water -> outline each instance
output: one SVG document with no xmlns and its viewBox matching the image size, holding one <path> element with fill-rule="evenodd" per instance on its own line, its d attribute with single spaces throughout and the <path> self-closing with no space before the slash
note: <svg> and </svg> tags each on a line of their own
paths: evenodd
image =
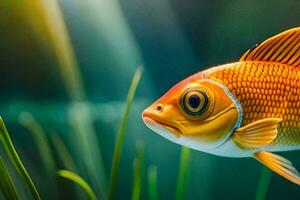
<svg viewBox="0 0 300 200">
<path fill-rule="evenodd" d="M 144 70 L 129 117 L 122 153 L 116 190 L 116 199 L 131 199 L 133 178 L 133 163 L 136 153 L 136 141 L 142 141 L 144 148 L 144 161 L 142 173 L 141 199 L 148 199 L 147 168 L 153 165 L 157 167 L 158 199 L 175 199 L 181 147 L 161 137 L 146 127 L 141 118 L 141 111 L 165 92 L 173 85 L 187 76 L 208 67 L 238 60 L 243 53 L 257 43 L 277 33 L 299 25 L 300 13 L 300 2 L 295 0 L 253 1 L 223 1 L 137 0 L 63 0 L 58 4 L 49 1 L 35 0 L 30 4 L 13 0 L 8 1 L 0 0 L 3 5 L 0 10 L 0 61 L 1 87 L 0 113 L 6 124 L 13 141 L 23 161 L 44 199 L 51 199 L 47 194 L 52 192 L 56 199 L 83 198 L 83 192 L 73 187 L 70 182 L 60 179 L 56 181 L 47 176 L 45 167 L 36 144 L 29 133 L 29 129 L 20 124 L 19 116 L 24 111 L 29 112 L 40 125 L 48 137 L 55 164 L 55 169 L 67 168 L 51 139 L 53 132 L 57 132 L 66 145 L 76 165 L 76 172 L 86 180 L 99 198 L 107 195 L 115 139 L 119 124 L 123 114 L 127 94 L 131 80 L 137 67 L 142 65 Z M 185 199 L 254 199 L 263 168 L 261 164 L 251 158 L 237 159 L 219 157 L 192 150 L 187 168 Z M 299 187 L 273 173 L 266 196 L 269 199 L 300 199 Z M 12 166 L 8 164 L 21 196 L 28 198 L 30 194 Z M 291 161 L 300 170 L 299 152 L 288 152 L 282 154 Z"/>
</svg>

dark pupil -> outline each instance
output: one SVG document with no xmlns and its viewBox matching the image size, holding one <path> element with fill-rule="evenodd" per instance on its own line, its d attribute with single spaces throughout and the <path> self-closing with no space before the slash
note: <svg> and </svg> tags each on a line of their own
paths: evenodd
<svg viewBox="0 0 300 200">
<path fill-rule="evenodd" d="M 194 109 L 198 108 L 200 104 L 200 100 L 201 101 L 198 95 L 194 94 L 190 96 L 188 102 L 190 106 Z"/>
</svg>

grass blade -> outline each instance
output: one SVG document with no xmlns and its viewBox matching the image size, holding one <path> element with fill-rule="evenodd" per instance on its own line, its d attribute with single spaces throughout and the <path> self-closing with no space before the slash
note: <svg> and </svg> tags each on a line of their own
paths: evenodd
<svg viewBox="0 0 300 200">
<path fill-rule="evenodd" d="M 143 171 L 144 153 L 144 146 L 142 142 L 138 142 L 137 145 L 137 154 L 135 160 L 134 158 L 133 167 L 133 181 L 132 196 L 131 200 L 139 200 L 141 197 L 142 179 Z"/>
<path fill-rule="evenodd" d="M 44 131 L 40 124 L 36 121 L 30 113 L 26 112 L 22 112 L 19 117 L 19 123 L 28 129 L 37 147 L 37 149 L 39 153 L 44 166 L 47 171 L 49 177 L 53 177 L 55 175 L 56 169 L 56 165 L 49 145 L 48 140 Z"/>
<path fill-rule="evenodd" d="M 56 61 L 58 62 L 58 66 L 64 82 L 64 85 L 71 99 L 78 101 L 85 100 L 85 93 L 82 78 L 80 74 L 79 68 L 73 47 L 70 41 L 69 34 L 65 23 L 63 19 L 63 14 L 60 6 L 58 1 L 32 0 L 33 1 L 23 3 L 24 12 L 28 12 L 28 22 L 34 29 L 37 33 L 37 37 L 41 39 L 40 41 L 45 44 L 47 48 L 51 49 L 55 56 Z"/>
<path fill-rule="evenodd" d="M 15 186 L 12 180 L 12 179 L 9 174 L 8 170 L 5 165 L 4 162 L 0 156 L 0 178 L 1 176 L 0 183 L 0 190 L 5 198 L 6 199 L 14 200 L 18 200 L 20 199 Z"/>
<path fill-rule="evenodd" d="M 110 179 L 109 190 L 108 199 L 110 200 L 114 199 L 114 196 L 116 187 L 118 172 L 123 143 L 125 135 L 125 131 L 128 120 L 129 114 L 133 100 L 135 93 L 137 87 L 142 74 L 142 69 L 140 66 L 136 71 L 135 73 L 128 92 L 127 100 L 125 108 L 125 112 L 122 118 L 118 131 L 115 143 L 113 156 L 111 174 Z"/>
<path fill-rule="evenodd" d="M 80 186 L 84 191 L 86 195 L 89 200 L 95 200 L 97 199 L 94 192 L 93 191 L 87 182 L 79 176 L 73 172 L 66 170 L 59 170 L 58 173 L 58 175 L 62 177 L 70 180 L 74 182 Z"/>
<path fill-rule="evenodd" d="M 17 169 L 22 176 L 26 182 L 34 198 L 34 199 L 39 200 L 40 198 L 40 196 L 31 178 L 23 164 L 19 157 L 11 140 L 4 123 L 1 117 L 0 118 L 0 139 L 11 161 Z"/>
<path fill-rule="evenodd" d="M 149 200 L 156 200 L 158 199 L 157 184 L 157 167 L 155 166 L 150 166 L 148 169 L 148 188 Z"/>
<path fill-rule="evenodd" d="M 64 167 L 64 168 L 77 173 L 79 172 L 73 159 L 70 152 L 67 147 L 63 140 L 63 138 L 54 130 L 52 130 L 50 136 L 52 143 L 57 155 Z M 80 199 L 84 199 L 84 196 L 81 191 L 80 188 L 76 187 L 77 188 L 73 188 L 76 190 L 77 198 Z"/>
<path fill-rule="evenodd" d="M 187 175 L 189 164 L 191 151 L 189 148 L 183 147 L 181 149 L 181 154 L 179 167 L 179 171 L 177 183 L 176 194 L 176 200 L 180 200 L 184 199 L 185 192 L 187 179 Z"/>
<path fill-rule="evenodd" d="M 77 169 L 75 164 L 72 158 L 71 154 L 60 136 L 54 131 L 52 131 L 50 137 L 54 147 L 55 147 L 57 154 L 60 159 L 60 160 L 66 169 L 77 172 Z"/>
<path fill-rule="evenodd" d="M 93 124 L 94 122 L 89 108 L 85 106 L 77 106 L 87 101 L 85 89 L 80 70 L 72 44 L 69 36 L 68 29 L 65 23 L 63 13 L 61 9 L 59 1 L 35 0 L 22 2 L 23 9 L 22 12 L 26 12 L 29 26 L 36 32 L 36 35 L 49 51 L 53 54 L 53 58 L 56 65 L 52 66 L 57 66 L 63 81 L 67 93 L 71 101 L 71 105 L 68 111 L 71 126 L 74 130 L 74 142 L 72 142 L 72 147 L 76 152 L 78 160 L 80 158 L 82 162 L 78 163 L 79 170 L 90 180 L 90 184 L 95 188 L 99 188 L 96 192 L 98 196 L 104 197 L 107 189 L 105 171 L 101 151 L 96 132 Z"/>
<path fill-rule="evenodd" d="M 39 123 L 34 118 L 32 114 L 28 112 L 22 112 L 19 116 L 19 123 L 23 126 L 29 130 L 29 133 L 33 140 L 40 158 L 40 160 L 44 169 L 45 169 L 46 173 L 45 179 L 48 178 L 48 185 L 47 190 L 42 190 L 42 187 L 39 193 L 43 196 L 47 191 L 47 197 L 53 199 L 57 199 L 58 197 L 58 187 L 56 183 L 56 174 L 57 168 L 48 139 L 45 132 Z M 39 184 L 39 182 L 36 183 Z M 51 191 L 50 193 L 48 192 Z"/>
<path fill-rule="evenodd" d="M 256 193 L 256 195 L 255 199 L 258 200 L 265 200 L 266 198 L 267 193 L 271 179 L 272 175 L 272 171 L 266 167 L 264 165 L 262 171 L 262 172 L 258 185 Z"/>
</svg>

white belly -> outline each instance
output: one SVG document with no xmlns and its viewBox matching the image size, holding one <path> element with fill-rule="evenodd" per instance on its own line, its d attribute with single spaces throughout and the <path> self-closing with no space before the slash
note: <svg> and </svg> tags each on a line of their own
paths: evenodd
<svg viewBox="0 0 300 200">
<path fill-rule="evenodd" d="M 298 150 L 300 149 L 300 145 L 290 146 L 286 146 L 275 145 L 277 146 L 269 145 L 257 148 L 247 149 L 240 148 L 232 139 L 228 139 L 224 144 L 220 146 L 207 152 L 216 155 L 226 157 L 235 157 L 239 158 L 246 157 L 252 157 L 254 153 L 256 153 L 261 151 L 278 152 L 287 151 Z"/>
</svg>

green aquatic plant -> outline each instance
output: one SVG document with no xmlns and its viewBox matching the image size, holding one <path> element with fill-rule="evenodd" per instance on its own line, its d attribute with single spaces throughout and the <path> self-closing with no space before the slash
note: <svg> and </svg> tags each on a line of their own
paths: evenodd
<svg viewBox="0 0 300 200">
<path fill-rule="evenodd" d="M 79 173 L 76 165 L 69 150 L 64 142 L 62 137 L 54 130 L 52 129 L 50 132 L 50 139 L 53 145 L 54 151 L 55 151 L 58 158 L 64 167 L 62 167 L 73 172 Z M 75 188 L 78 199 L 82 199 L 84 195 L 82 193 L 80 190 L 81 189 L 77 187 Z"/>
<path fill-rule="evenodd" d="M 190 149 L 186 147 L 182 147 L 181 149 L 181 153 L 179 167 L 178 177 L 177 181 L 176 196 L 176 200 L 180 200 L 184 199 L 185 192 L 186 188 L 187 177 L 189 168 L 189 164 L 190 160 L 191 151 Z"/>
<path fill-rule="evenodd" d="M 58 175 L 62 177 L 72 181 L 79 185 L 84 191 L 86 195 L 87 199 L 91 200 L 95 200 L 97 199 L 95 194 L 87 182 L 82 178 L 75 173 L 68 170 L 59 170 L 58 173 Z"/>
<path fill-rule="evenodd" d="M 133 176 L 132 195 L 132 200 L 137 200 L 141 199 L 142 180 L 143 174 L 144 155 L 144 144 L 141 142 L 137 142 L 137 151 L 136 156 L 133 163 Z"/>
<path fill-rule="evenodd" d="M 60 71 L 64 85 L 69 95 L 72 100 L 81 101 L 85 100 L 85 93 L 82 79 L 80 73 L 74 50 L 70 40 L 68 31 L 65 23 L 63 18 L 63 14 L 60 6 L 58 1 L 32 0 L 30 3 L 20 2 L 20 6 L 23 12 L 27 13 L 28 22 L 29 24 L 37 34 L 36 36 L 45 47 L 50 49 L 53 53 L 57 62 L 57 66 Z"/>
<path fill-rule="evenodd" d="M 130 86 L 129 90 L 125 107 L 125 111 L 121 120 L 117 134 L 115 142 L 114 151 L 113 155 L 111 172 L 109 188 L 108 199 L 112 200 L 113 198 L 114 200 L 115 191 L 117 182 L 118 172 L 120 161 L 122 151 L 122 147 L 124 140 L 126 127 L 128 122 L 129 114 L 133 100 L 135 93 L 136 90 L 143 71 L 142 67 L 139 67 L 136 71 Z"/>
<path fill-rule="evenodd" d="M 262 172 L 257 188 L 256 193 L 255 200 L 265 200 L 267 195 L 267 193 L 270 183 L 273 172 L 269 169 L 268 168 L 263 166 Z"/>
<path fill-rule="evenodd" d="M 71 154 L 68 149 L 66 145 L 63 141 L 59 134 L 58 135 L 55 131 L 51 131 L 50 138 L 53 144 L 54 148 L 55 149 L 58 156 L 60 160 L 66 169 L 77 172 L 78 170 L 72 158 Z"/>
<path fill-rule="evenodd" d="M 4 162 L 0 156 L 0 178 L 1 176 L 0 183 L 0 191 L 6 199 L 13 200 L 19 200 L 20 198 L 16 188 L 10 175 L 7 168 L 6 167 Z"/>
<path fill-rule="evenodd" d="M 12 142 L 4 123 L 1 117 L 0 118 L 0 139 L 8 156 L 9 157 L 11 162 L 13 163 L 17 170 L 21 175 L 27 184 L 35 200 L 39 200 L 40 198 L 40 196 L 28 172 L 27 171 L 18 155 L 18 154 Z"/>
<path fill-rule="evenodd" d="M 42 163 L 44 168 L 46 171 L 47 178 L 49 179 L 48 185 L 48 189 L 46 190 L 51 190 L 52 192 L 46 195 L 49 197 L 54 199 L 58 197 L 57 195 L 58 193 L 58 188 L 56 180 L 56 175 L 57 167 L 55 161 L 50 144 L 49 143 L 47 136 L 44 130 L 37 120 L 35 119 L 31 113 L 27 112 L 22 112 L 19 116 L 19 123 L 23 126 L 29 130 L 29 133 L 33 140 L 35 145 L 36 145 L 38 154 L 40 159 L 39 159 Z M 41 191 L 41 194 L 43 194 L 43 191 Z"/>
<path fill-rule="evenodd" d="M 156 200 L 158 199 L 157 184 L 157 167 L 155 166 L 150 166 L 148 169 L 148 190 L 149 200 Z"/>
<path fill-rule="evenodd" d="M 106 176 L 104 173 L 104 167 L 102 161 L 102 155 L 101 150 L 99 145 L 99 141 L 96 135 L 96 132 L 92 123 L 93 120 L 91 114 L 90 116 L 91 109 L 87 103 L 81 103 L 72 103 L 68 111 L 69 118 L 69 122 L 71 126 L 72 135 L 71 133 L 68 138 L 70 142 L 72 152 L 77 156 L 73 159 L 76 159 L 76 163 L 79 171 L 85 179 L 89 180 L 90 184 L 93 188 L 98 188 L 95 190 L 96 194 L 99 198 L 104 199 L 106 195 Z"/>
<path fill-rule="evenodd" d="M 20 6 L 20 12 L 26 13 L 26 18 L 30 28 L 32 28 L 35 33 L 35 37 L 53 54 L 53 59 L 59 73 L 62 78 L 63 83 L 71 102 L 68 112 L 69 118 L 69 122 L 73 130 L 73 134 L 71 148 L 75 151 L 78 156 L 78 167 L 81 172 L 84 172 L 88 179 L 91 180 L 91 185 L 95 188 L 99 188 L 96 193 L 100 196 L 104 198 L 106 190 L 106 179 L 102 157 L 101 149 L 98 140 L 95 128 L 93 124 L 94 122 L 91 116 L 91 112 L 87 102 L 86 94 L 78 63 L 76 59 L 75 53 L 69 36 L 68 29 L 65 23 L 60 5 L 58 1 L 53 1 L 33 0 L 29 2 L 21 2 L 15 5 Z"/>
<path fill-rule="evenodd" d="M 38 152 L 49 177 L 55 176 L 54 175 L 56 170 L 56 166 L 52 151 L 47 139 L 46 134 L 41 126 L 34 118 L 29 112 L 22 112 L 19 117 L 19 123 L 28 129 L 30 134 L 32 137 L 37 147 Z"/>
</svg>

